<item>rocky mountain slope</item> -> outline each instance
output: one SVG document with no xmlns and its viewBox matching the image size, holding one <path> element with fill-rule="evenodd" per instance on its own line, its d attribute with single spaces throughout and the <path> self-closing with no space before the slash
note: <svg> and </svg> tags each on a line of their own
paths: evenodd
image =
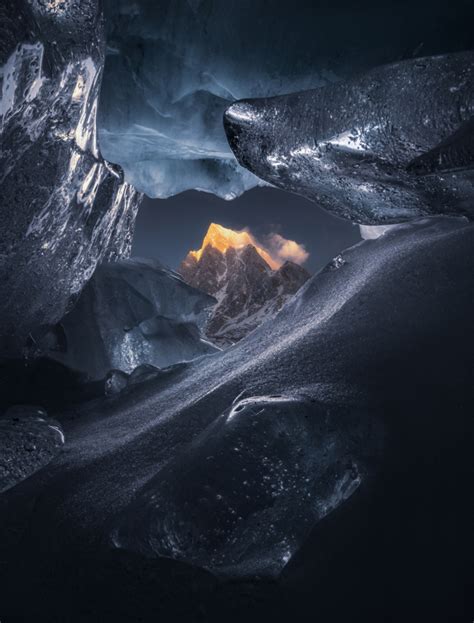
<svg viewBox="0 0 474 623">
<path fill-rule="evenodd" d="M 227 345 L 239 341 L 264 321 L 273 317 L 310 277 L 309 273 L 302 267 L 290 261 L 286 261 L 281 265 L 273 259 L 267 251 L 259 246 L 248 232 L 236 232 L 211 222 L 201 248 L 197 251 L 190 251 L 180 267 L 179 272 L 187 283 L 215 297 L 218 302 L 209 319 L 206 329 L 207 335 L 221 345 Z"/>
</svg>

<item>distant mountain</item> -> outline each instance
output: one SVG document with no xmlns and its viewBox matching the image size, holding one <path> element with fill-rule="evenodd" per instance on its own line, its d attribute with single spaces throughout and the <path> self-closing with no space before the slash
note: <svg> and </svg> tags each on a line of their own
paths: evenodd
<svg viewBox="0 0 474 623">
<path fill-rule="evenodd" d="M 236 232 L 213 223 L 209 227 L 201 248 L 197 251 L 190 251 L 179 268 L 179 272 L 187 283 L 215 297 L 217 301 L 205 329 L 207 336 L 220 345 L 228 345 L 238 341 L 266 320 L 273 317 L 290 298 L 294 295 L 310 276 L 306 270 L 297 264 L 287 261 L 281 265 L 273 259 L 267 251 L 258 245 L 248 232 Z"/>
</svg>

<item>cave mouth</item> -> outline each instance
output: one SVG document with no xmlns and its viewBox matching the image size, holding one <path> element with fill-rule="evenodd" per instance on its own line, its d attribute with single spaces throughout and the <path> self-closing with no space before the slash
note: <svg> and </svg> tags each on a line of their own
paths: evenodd
<svg viewBox="0 0 474 623">
<path fill-rule="evenodd" d="M 250 190 L 232 201 L 227 201 L 214 195 L 194 190 L 184 192 L 167 199 L 153 199 L 145 197 L 138 212 L 132 248 L 132 256 L 156 259 L 175 270 L 179 268 L 180 264 L 190 250 L 199 248 L 210 223 L 216 223 L 237 231 L 247 228 L 262 243 L 275 233 L 303 246 L 309 255 L 303 266 L 312 274 L 317 272 L 342 251 L 361 240 L 358 226 L 329 214 L 305 198 L 271 187 L 259 187 Z"/>
<path fill-rule="evenodd" d="M 261 326 L 273 320 L 283 307 L 293 299 L 310 278 L 345 250 L 360 240 L 359 228 L 348 221 L 336 218 L 305 198 L 268 186 L 260 187 L 247 191 L 231 202 L 201 191 L 189 190 L 168 199 L 145 199 L 138 214 L 132 248 L 132 261 L 153 261 L 158 271 L 167 266 L 178 274 L 182 281 L 197 293 L 211 297 L 208 311 L 201 327 L 204 339 L 219 350 L 233 346 Z"/>
</svg>

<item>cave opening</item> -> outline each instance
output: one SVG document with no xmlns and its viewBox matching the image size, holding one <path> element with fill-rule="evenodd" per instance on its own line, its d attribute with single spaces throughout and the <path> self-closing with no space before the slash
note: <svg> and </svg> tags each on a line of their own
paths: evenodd
<svg viewBox="0 0 474 623">
<path fill-rule="evenodd" d="M 1 155 L 0 350 L 0 621 L 99 621 L 280 622 L 312 620 L 350 622 L 467 620 L 473 609 L 469 565 L 471 458 L 474 352 L 474 80 L 473 0 L 318 2 L 275 0 L 5 0 L 0 10 Z"/>
<path fill-rule="evenodd" d="M 172 268 L 186 284 L 212 298 L 207 320 L 203 326 L 204 335 L 213 345 L 224 349 L 235 344 L 266 322 L 270 321 L 301 289 L 311 277 L 346 249 L 360 240 L 359 228 L 351 223 L 333 216 L 302 197 L 268 186 L 247 191 L 234 200 L 228 201 L 211 194 L 197 191 L 186 191 L 168 199 L 145 199 L 138 216 L 132 250 L 132 261 L 154 262 L 155 269 Z"/>
<path fill-rule="evenodd" d="M 191 249 L 198 249 L 210 224 L 214 222 L 236 231 L 247 229 L 264 244 L 274 233 L 295 242 L 305 249 L 308 255 L 304 262 L 305 268 L 312 274 L 316 273 L 343 250 L 357 243 L 361 239 L 358 227 L 350 222 L 333 216 L 305 198 L 272 187 L 259 187 L 248 191 L 232 201 L 227 201 L 211 194 L 197 191 L 187 191 L 167 199 L 153 199 L 145 197 L 138 212 L 132 248 L 132 256 L 154 258 L 176 271 Z"/>
</svg>

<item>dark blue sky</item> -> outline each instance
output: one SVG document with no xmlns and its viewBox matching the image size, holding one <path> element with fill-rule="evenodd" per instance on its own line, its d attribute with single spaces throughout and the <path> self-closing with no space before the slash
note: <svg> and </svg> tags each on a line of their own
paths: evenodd
<svg viewBox="0 0 474 623">
<path fill-rule="evenodd" d="M 232 201 L 225 201 L 209 194 L 196 191 L 189 191 L 166 200 L 145 198 L 137 219 L 132 255 L 156 258 L 175 269 L 190 249 L 199 248 L 203 237 L 210 223 L 215 222 L 233 229 L 249 228 L 256 237 L 263 239 L 265 235 L 276 232 L 305 246 L 310 255 L 305 265 L 311 273 L 317 271 L 342 250 L 360 240 L 358 227 L 332 216 L 320 209 L 313 203 L 301 197 L 273 188 L 256 188 Z"/>
</svg>

